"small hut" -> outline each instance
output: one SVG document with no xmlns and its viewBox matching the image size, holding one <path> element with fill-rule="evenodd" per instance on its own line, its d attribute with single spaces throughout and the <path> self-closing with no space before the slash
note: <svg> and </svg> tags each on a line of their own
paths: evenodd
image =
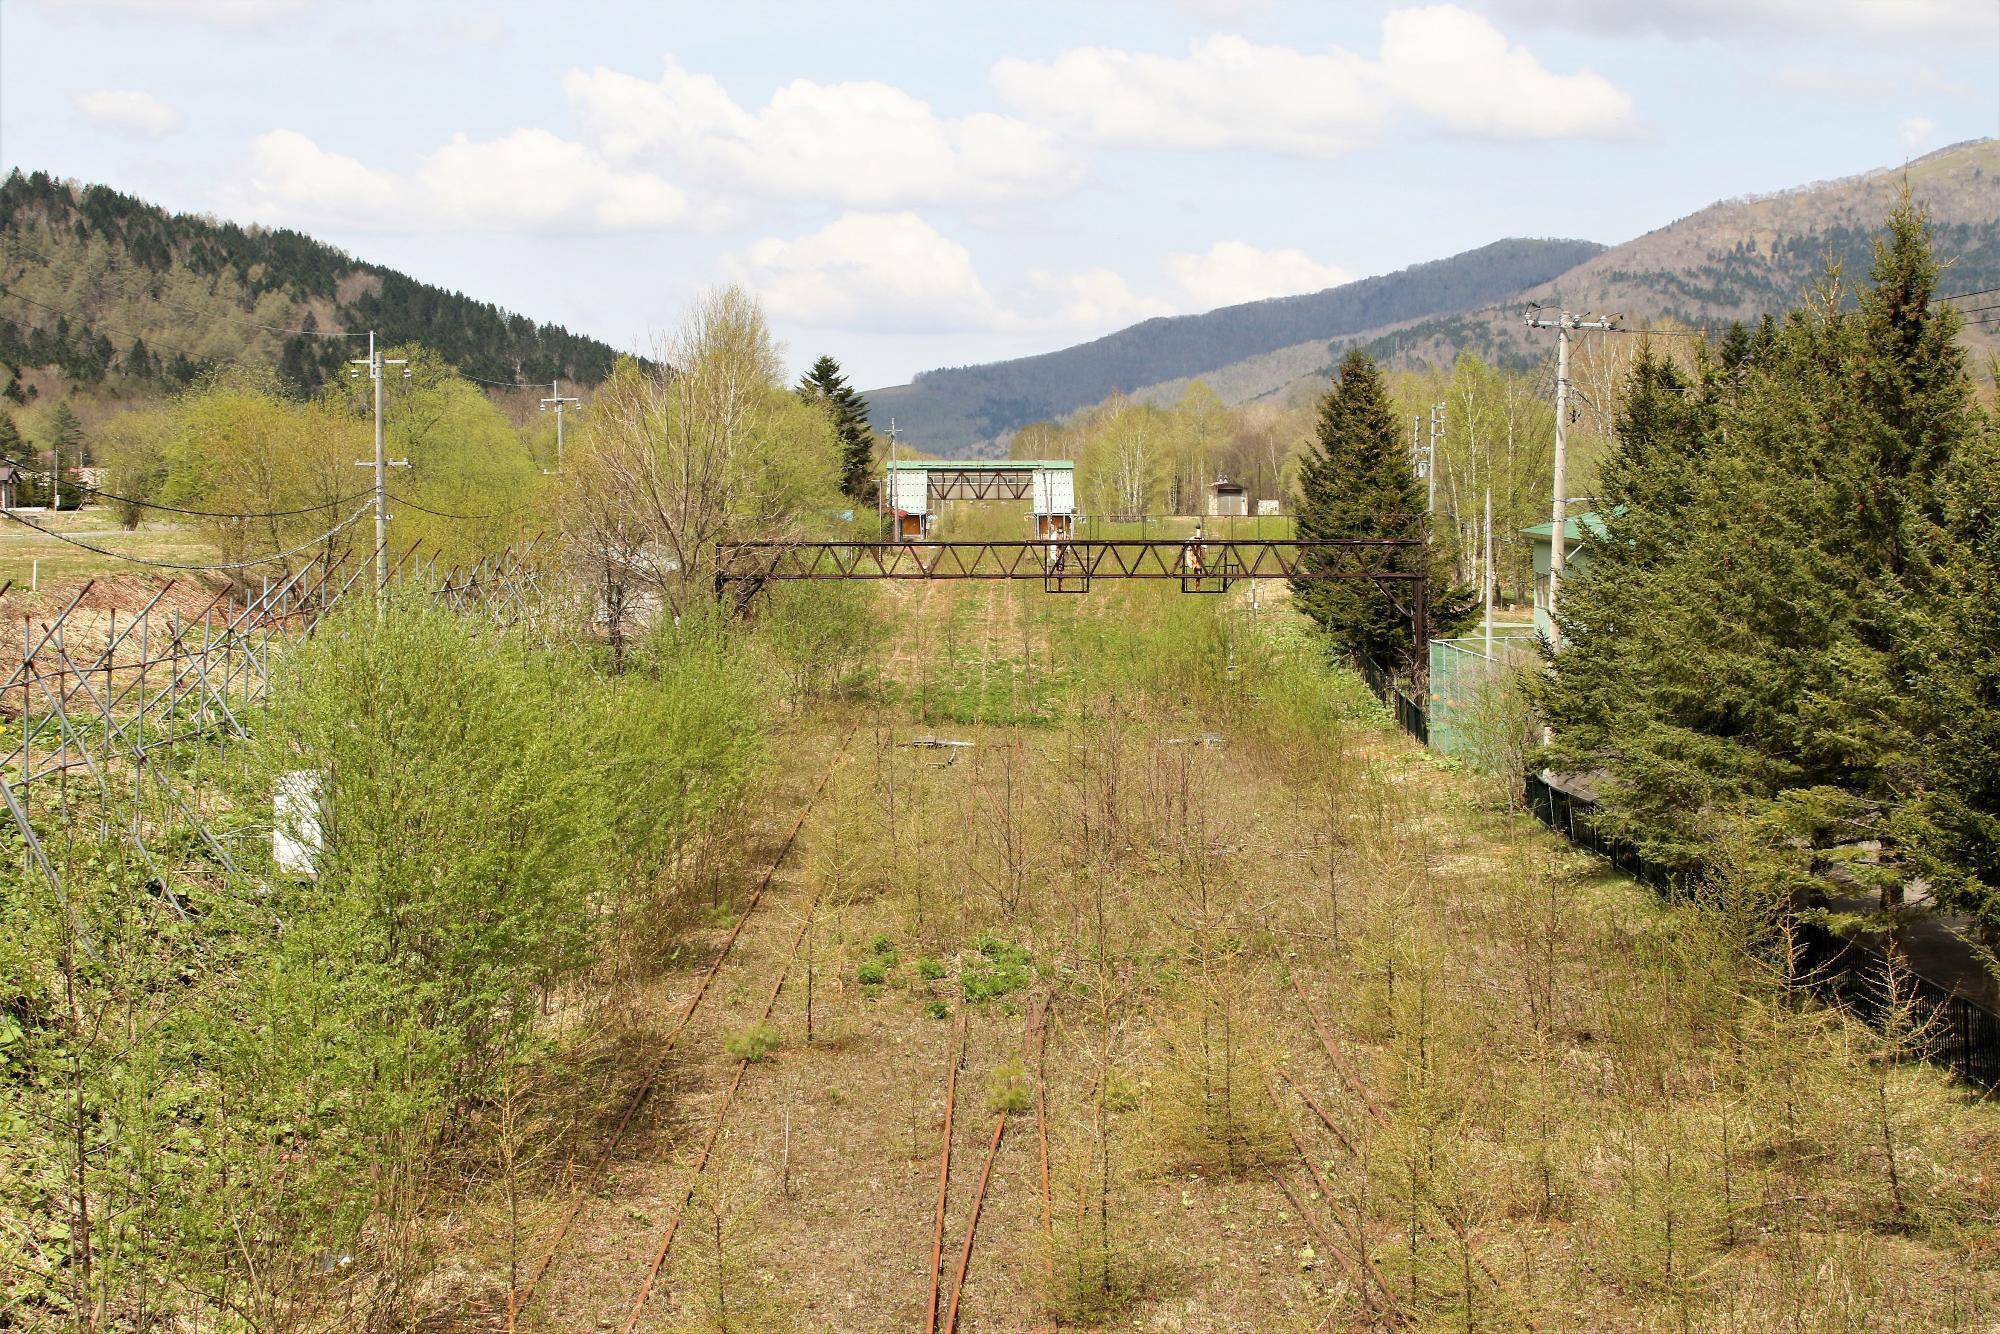
<svg viewBox="0 0 2000 1334">
<path fill-rule="evenodd" d="M 1249 513 L 1246 487 L 1225 477 L 1219 477 L 1211 486 L 1207 513 L 1211 516 L 1243 516 Z"/>
<path fill-rule="evenodd" d="M 17 493 L 23 474 L 19 466 L 9 462 L 0 462 L 0 509 L 8 510 L 17 509 L 18 501 Z"/>
</svg>

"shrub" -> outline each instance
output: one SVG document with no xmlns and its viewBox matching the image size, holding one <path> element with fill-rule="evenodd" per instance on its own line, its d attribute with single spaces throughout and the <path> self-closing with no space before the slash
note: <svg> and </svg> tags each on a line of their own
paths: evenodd
<svg viewBox="0 0 2000 1334">
<path fill-rule="evenodd" d="M 999 1114 L 1017 1114 L 1027 1111 L 1033 1102 L 1033 1084 L 1022 1062 L 1017 1058 L 1000 1065 L 989 1076 L 986 1087 L 988 1109 Z"/>
<path fill-rule="evenodd" d="M 976 1003 L 998 998 L 1024 988 L 1031 981 L 1030 952 L 1024 947 L 1011 944 L 983 931 L 973 944 L 980 954 L 962 969 L 960 979 L 962 992 L 966 1001 Z"/>
<path fill-rule="evenodd" d="M 724 1049 L 730 1056 L 752 1063 L 761 1062 L 778 1046 L 778 1035 L 774 1026 L 768 1021 L 760 1021 L 727 1035 L 724 1042 Z"/>
</svg>

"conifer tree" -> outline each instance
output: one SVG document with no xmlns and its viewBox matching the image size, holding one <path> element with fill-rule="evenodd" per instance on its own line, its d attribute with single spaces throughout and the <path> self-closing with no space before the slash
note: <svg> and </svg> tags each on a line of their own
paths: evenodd
<svg viewBox="0 0 2000 1334">
<path fill-rule="evenodd" d="M 840 483 L 842 492 L 859 505 L 871 504 L 874 500 L 876 485 L 873 475 L 873 438 L 870 429 L 867 403 L 847 382 L 837 361 L 823 354 L 797 385 L 800 397 L 824 408 L 832 416 L 841 442 Z"/>
<path fill-rule="evenodd" d="M 1320 407 L 1316 438 L 1301 464 L 1295 506 L 1298 538 L 1313 540 L 1368 537 L 1426 537 L 1428 530 L 1425 500 L 1378 369 L 1364 351 L 1349 351 Z M 1412 627 L 1406 615 L 1383 590 L 1364 580 L 1294 580 L 1296 603 L 1325 630 L 1336 652 L 1372 659 L 1388 668 L 1415 662 Z M 1468 623 L 1475 600 L 1472 590 L 1451 585 L 1449 557 L 1427 549 L 1396 550 L 1388 559 L 1393 569 L 1428 568 L 1430 634 L 1445 637 Z M 1310 558 L 1335 564 L 1347 558 L 1337 554 Z M 1409 594 L 1400 588 L 1396 598 L 1407 606 Z"/>
<path fill-rule="evenodd" d="M 1905 200 L 1878 246 L 1873 282 L 1856 311 L 1843 312 L 1832 285 L 1813 305 L 1748 337 L 1732 335 L 1698 386 L 1684 384 L 1647 358 L 1635 370 L 1605 481 L 1610 513 L 1604 537 L 1587 543 L 1588 566 L 1569 582 L 1562 612 L 1565 644 L 1539 699 L 1556 739 L 1545 760 L 1561 770 L 1603 775 L 1602 825 L 1666 864 L 1694 868 L 1727 836 L 1783 890 L 1813 892 L 1840 865 L 1847 883 L 1874 886 L 1892 907 L 1905 874 L 1899 816 L 1931 766 L 1906 683 L 1919 672 L 1910 618 L 1940 577 L 1918 556 L 1938 549 L 1941 471 L 1977 424 L 1948 313 L 1932 308 L 1936 271 L 1922 218 Z"/>
<path fill-rule="evenodd" d="M 2000 435 L 1989 420 L 1949 467 L 1940 491 L 1941 513 L 1936 532 L 1938 558 L 1927 582 L 1928 594 L 1905 621 L 1904 665 L 1912 684 L 1915 733 L 1922 738 L 1922 788 L 1901 812 L 1895 830 L 1942 908 L 1965 916 L 1988 955 L 1988 968 L 2000 975 Z"/>
</svg>

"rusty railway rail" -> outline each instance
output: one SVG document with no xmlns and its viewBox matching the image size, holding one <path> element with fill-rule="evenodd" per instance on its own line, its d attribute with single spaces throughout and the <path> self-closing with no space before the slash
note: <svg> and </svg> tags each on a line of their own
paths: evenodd
<svg viewBox="0 0 2000 1334">
<path fill-rule="evenodd" d="M 850 727 L 777 852 L 674 1024 L 626 1105 L 593 1163 L 582 1186 L 574 1191 L 554 1236 L 522 1288 L 510 1295 L 506 1328 L 512 1332 L 563 1247 L 586 1199 L 592 1194 L 639 1108 L 649 1098 L 667 1062 L 730 954 L 739 936 L 788 857 L 806 821 L 830 781 L 856 730 Z"/>
</svg>

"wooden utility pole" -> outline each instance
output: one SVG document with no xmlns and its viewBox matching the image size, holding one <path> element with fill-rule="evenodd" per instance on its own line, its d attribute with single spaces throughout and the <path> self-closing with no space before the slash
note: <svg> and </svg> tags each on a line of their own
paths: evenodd
<svg viewBox="0 0 2000 1334">
<path fill-rule="evenodd" d="M 1569 335 L 1572 330 L 1613 331 L 1618 325 L 1611 319 L 1590 320 L 1588 311 L 1581 317 L 1572 317 L 1563 309 L 1555 320 L 1542 318 L 1537 307 L 1523 317 L 1527 327 L 1537 329 L 1555 328 L 1558 336 L 1555 437 L 1552 498 L 1552 535 L 1547 609 L 1550 620 L 1551 647 L 1560 647 L 1560 629 L 1556 620 L 1558 587 L 1565 564 L 1567 508 L 1566 485 L 1566 437 L 1569 418 Z"/>
</svg>

